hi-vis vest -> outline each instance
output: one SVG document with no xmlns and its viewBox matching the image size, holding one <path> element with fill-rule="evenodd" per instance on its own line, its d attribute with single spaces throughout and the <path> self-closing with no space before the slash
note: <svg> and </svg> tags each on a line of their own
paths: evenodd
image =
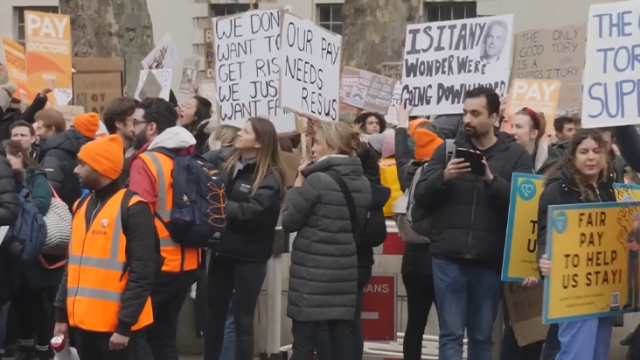
<svg viewBox="0 0 640 360">
<path fill-rule="evenodd" d="M 110 198 L 106 204 L 95 214 L 89 228 L 86 228 L 86 208 L 89 200 L 85 201 L 80 209 L 76 209 L 73 221 L 73 229 L 70 243 L 67 273 L 67 311 L 70 326 L 89 331 L 102 332 L 114 332 L 118 322 L 118 314 L 121 304 L 121 297 L 128 279 L 128 273 L 123 273 L 126 257 L 126 239 L 122 231 L 121 204 L 126 190 L 122 189 Z M 153 319 L 151 301 L 149 297 L 137 322 L 131 330 L 137 330 L 152 323 Z M 135 195 L 129 203 L 130 206 L 143 200 Z"/>
<path fill-rule="evenodd" d="M 172 173 L 174 166 L 173 159 L 166 155 L 157 152 L 147 151 L 139 156 L 144 161 L 156 180 L 157 188 L 157 202 L 155 211 L 165 222 L 169 222 L 173 203 Z M 168 231 L 162 222 L 156 218 L 155 222 L 160 240 L 161 254 L 165 259 L 162 269 L 163 272 L 177 272 L 197 269 L 198 263 L 199 249 L 193 248 L 183 247 L 172 240 Z"/>
</svg>

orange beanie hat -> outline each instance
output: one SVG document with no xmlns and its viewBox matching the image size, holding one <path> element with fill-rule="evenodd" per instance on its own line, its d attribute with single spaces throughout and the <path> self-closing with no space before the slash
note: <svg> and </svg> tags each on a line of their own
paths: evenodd
<svg viewBox="0 0 640 360">
<path fill-rule="evenodd" d="M 95 170 L 102 175 L 110 179 L 115 180 L 120 176 L 124 165 L 124 160 L 123 143 L 121 139 L 118 135 L 110 135 L 98 140 L 92 141 L 82 146 L 78 154 L 79 160 L 83 162 Z"/>
<path fill-rule="evenodd" d="M 414 120 L 410 126 L 409 132 L 414 141 L 415 160 L 430 160 L 437 147 L 444 142 L 438 135 L 435 128 L 428 119 L 417 119 L 419 120 Z"/>
<path fill-rule="evenodd" d="M 76 116 L 73 122 L 73 127 L 78 131 L 84 136 L 88 138 L 94 138 L 96 134 L 99 129 L 100 123 L 100 116 L 96 113 L 87 113 Z"/>
</svg>

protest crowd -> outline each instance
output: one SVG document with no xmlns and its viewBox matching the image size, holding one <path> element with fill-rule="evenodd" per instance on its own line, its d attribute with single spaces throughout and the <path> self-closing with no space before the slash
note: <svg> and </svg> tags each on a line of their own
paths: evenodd
<svg viewBox="0 0 640 360">
<path fill-rule="evenodd" d="M 178 360 L 178 324 L 185 300 L 194 299 L 195 336 L 204 338 L 204 360 L 254 360 L 254 318 L 277 237 L 292 235 L 286 316 L 291 319 L 291 360 L 361 360 L 365 354 L 363 303 L 378 252 L 396 231 L 404 248 L 400 273 L 407 297 L 407 321 L 402 343 L 402 359 L 423 359 L 425 329 L 433 306 L 438 317 L 438 360 L 492 360 L 494 342 L 501 341 L 499 360 L 604 360 L 610 357 L 612 328 L 630 320 L 622 315 L 640 311 L 640 141 L 638 96 L 629 98 L 638 75 L 613 54 L 639 38 L 640 1 L 591 6 L 588 24 L 553 30 L 572 35 L 582 54 L 568 60 L 571 76 L 552 76 L 553 60 L 526 57 L 529 33 L 513 34 L 513 15 L 449 21 L 445 25 L 408 24 L 404 56 L 395 73 L 376 73 L 341 65 L 341 38 L 284 10 L 255 10 L 213 20 L 211 78 L 198 79 L 199 61 L 185 58 L 180 89 L 170 89 L 177 53 L 169 35 L 145 58 L 135 92 L 123 86 L 102 107 L 93 105 L 61 76 L 30 81 L 34 65 L 8 60 L 20 45 L 2 38 L 6 63 L 0 63 L 0 301 L 0 359 Z M 630 360 L 640 359 L 640 328 L 622 340 Z M 82 66 L 68 59 L 68 78 L 82 75 Z M 497 314 L 503 313 L 503 338 L 493 338 Z M 252 24 L 259 16 L 261 28 L 243 34 L 239 23 Z M 283 40 L 279 46 L 270 46 L 277 34 Z M 31 13 L 35 16 L 67 16 Z"/>
</svg>

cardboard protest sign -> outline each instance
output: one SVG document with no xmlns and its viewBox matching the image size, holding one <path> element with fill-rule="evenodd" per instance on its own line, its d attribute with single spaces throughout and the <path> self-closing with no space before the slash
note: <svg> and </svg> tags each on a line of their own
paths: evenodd
<svg viewBox="0 0 640 360">
<path fill-rule="evenodd" d="M 295 127 L 295 119 L 293 113 L 283 111 L 279 102 L 279 82 L 280 72 L 278 62 L 279 55 L 277 38 L 280 32 L 281 11 L 277 10 L 256 10 L 223 17 L 214 18 L 214 44 L 216 60 L 215 67 L 220 123 L 243 127 L 246 120 L 251 117 L 260 116 L 269 119 L 280 133 L 293 131 Z"/>
<path fill-rule="evenodd" d="M 341 57 L 341 36 L 332 33 L 308 20 L 300 18 L 288 12 L 283 12 L 280 37 L 281 41 L 279 64 L 281 70 L 280 83 L 280 103 L 283 108 L 297 113 L 302 116 L 306 116 L 328 121 L 337 121 L 339 114 L 340 73 Z"/>
<path fill-rule="evenodd" d="M 180 91 L 184 93 L 193 93 L 193 85 L 197 82 L 198 78 L 200 59 L 194 58 L 190 59 L 185 59 L 184 61 L 181 80 L 180 87 Z"/>
<path fill-rule="evenodd" d="M 212 109 L 212 115 L 211 119 L 213 119 L 219 125 L 217 114 L 217 109 L 216 84 L 215 79 L 207 79 L 200 80 L 198 90 L 198 94 L 208 100 L 213 104 Z"/>
<path fill-rule="evenodd" d="M 504 283 L 504 294 L 505 302 L 509 316 L 509 323 L 512 327 L 518 344 L 520 347 L 540 341 L 545 340 L 550 326 L 542 324 L 541 317 L 543 306 L 543 285 L 539 284 L 529 287 L 525 287 L 518 283 Z"/>
<path fill-rule="evenodd" d="M 402 79 L 402 62 L 388 62 L 386 63 L 381 63 L 381 75 L 399 81 L 403 80 Z"/>
<path fill-rule="evenodd" d="M 162 39 L 160 43 L 157 43 L 155 48 L 148 54 L 142 62 L 143 70 L 170 69 L 174 67 L 178 60 L 178 52 L 174 41 L 170 34 L 167 33 Z"/>
<path fill-rule="evenodd" d="M 123 59 L 115 58 L 83 58 L 75 57 L 73 60 L 73 67 L 77 70 L 73 75 L 73 92 L 72 101 L 73 105 L 83 106 L 89 112 L 93 112 L 102 115 L 112 100 L 123 96 L 124 80 L 124 70 L 125 64 Z"/>
<path fill-rule="evenodd" d="M 204 28 L 204 58 L 205 78 L 215 78 L 215 69 L 214 71 L 215 63 L 214 55 L 213 38 L 213 32 L 212 28 Z"/>
<path fill-rule="evenodd" d="M 16 84 L 19 90 L 27 96 L 27 99 L 31 100 L 35 97 L 35 93 L 30 92 L 28 86 L 26 66 L 26 61 L 24 47 L 18 43 L 3 36 L 0 40 L 2 45 L 6 64 L 7 72 L 10 81 Z M 19 96 L 15 96 L 13 97 L 20 98 Z"/>
<path fill-rule="evenodd" d="M 85 109 L 83 106 L 63 105 L 57 105 L 53 107 L 53 108 L 63 114 L 66 121 L 66 126 L 68 130 L 70 128 L 76 116 L 80 115 L 85 113 Z"/>
<path fill-rule="evenodd" d="M 532 108 L 535 111 L 544 113 L 546 122 L 545 134 L 555 134 L 554 123 L 558 100 L 561 89 L 561 82 L 557 80 L 514 79 L 511 84 L 507 100 L 507 108 L 505 112 L 505 119 L 502 123 L 501 130 L 507 132 L 511 132 L 512 120 L 514 114 L 526 107 Z"/>
<path fill-rule="evenodd" d="M 355 119 L 362 111 L 361 109 L 352 106 L 347 104 L 341 103 L 339 105 L 339 119 L 340 121 L 344 121 L 351 124 Z"/>
<path fill-rule="evenodd" d="M 619 203 L 590 203 L 550 206 L 548 211 L 547 246 L 546 252 L 551 260 L 551 272 L 549 277 L 545 279 L 543 322 L 547 324 L 583 319 L 618 315 L 626 311 L 637 311 L 640 271 L 638 263 L 638 253 L 640 238 L 640 227 L 637 220 L 640 202 L 621 202 Z"/>
<path fill-rule="evenodd" d="M 547 80 L 558 79 L 562 84 L 557 108 L 564 110 L 576 109 L 580 107 L 581 85 L 585 58 L 586 40 L 586 25 L 571 25 L 552 29 L 535 29 L 517 33 L 514 42 L 514 57 L 511 74 L 511 79 L 526 79 Z"/>
<path fill-rule="evenodd" d="M 498 16 L 439 22 L 437 26 L 432 23 L 408 25 L 406 34 L 402 83 L 402 99 L 408 99 L 414 114 L 438 114 L 461 113 L 465 91 L 480 86 L 493 88 L 498 94 L 505 94 L 509 75 L 513 21 L 513 15 Z"/>
<path fill-rule="evenodd" d="M 135 99 L 142 100 L 148 97 L 157 97 L 162 98 L 168 101 L 170 96 L 172 73 L 171 69 L 164 69 L 160 70 L 141 70 L 140 73 L 139 83 L 135 92 Z"/>
<path fill-rule="evenodd" d="M 25 27 L 26 55 L 28 86 L 35 94 L 47 86 L 47 80 L 54 80 L 56 88 L 72 90 L 72 66 L 70 17 L 66 15 L 25 11 Z M 48 98 L 51 103 L 56 104 L 55 94 L 51 93 Z"/>
<path fill-rule="evenodd" d="M 636 51 L 640 29 L 637 22 L 640 15 L 640 1 L 628 1 L 608 4 L 591 5 L 589 13 L 586 56 L 586 60 L 583 82 L 582 115 L 582 127 L 590 128 L 616 126 L 638 124 L 640 116 L 640 109 L 637 102 L 640 97 L 640 79 L 638 72 Z"/>
<path fill-rule="evenodd" d="M 386 114 L 391 101 L 396 81 L 390 78 L 386 77 L 363 70 L 345 66 L 342 72 L 342 78 L 346 78 L 350 81 L 346 83 L 341 80 L 340 101 L 349 105 L 382 114 Z"/>
<path fill-rule="evenodd" d="M 514 173 L 511 182 L 511 195 L 504 251 L 504 258 L 502 270 L 502 280 L 508 282 L 520 282 L 529 277 L 539 278 L 537 254 L 538 218 L 538 204 L 540 195 L 543 190 L 544 178 L 538 175 L 518 173 Z"/>
</svg>

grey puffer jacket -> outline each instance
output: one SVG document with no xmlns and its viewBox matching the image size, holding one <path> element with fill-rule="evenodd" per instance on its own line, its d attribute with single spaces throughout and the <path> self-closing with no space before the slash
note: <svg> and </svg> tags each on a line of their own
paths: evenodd
<svg viewBox="0 0 640 360">
<path fill-rule="evenodd" d="M 357 287 L 357 255 L 348 208 L 339 186 L 326 172 L 330 170 L 336 171 L 345 181 L 355 202 L 358 218 L 358 231 L 362 230 L 371 202 L 371 188 L 369 182 L 363 175 L 363 170 L 359 158 L 335 155 L 321 159 L 304 171 L 306 179 L 302 187 L 295 187 L 289 191 L 282 216 L 282 227 L 287 232 L 297 232 L 291 255 L 287 316 L 294 320 L 303 321 L 348 320 L 354 319 Z"/>
</svg>

